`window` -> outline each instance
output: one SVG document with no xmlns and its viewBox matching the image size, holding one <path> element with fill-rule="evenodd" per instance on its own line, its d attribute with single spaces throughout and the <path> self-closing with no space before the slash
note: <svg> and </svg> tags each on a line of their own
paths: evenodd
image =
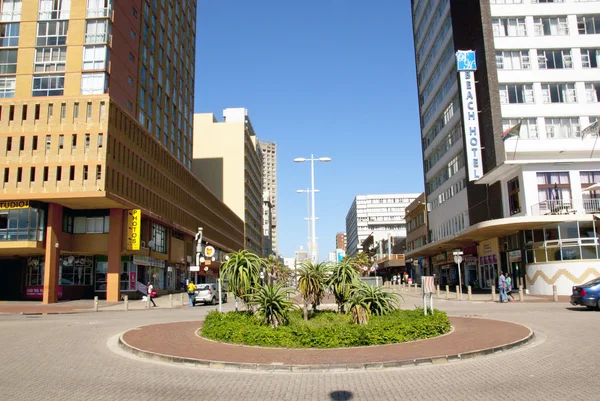
<svg viewBox="0 0 600 401">
<path fill-rule="evenodd" d="M 108 20 L 86 20 L 86 25 L 85 44 L 102 43 L 107 43 L 110 34 L 110 30 L 111 26 Z"/>
<path fill-rule="evenodd" d="M 570 201 L 571 197 L 570 185 L 568 172 L 542 172 L 544 173 L 537 172 L 538 196 L 539 202 L 542 202 L 555 200 Z"/>
<path fill-rule="evenodd" d="M 0 16 L 1 21 L 20 21 L 22 6 L 22 0 L 3 0 L 1 5 L 1 9 Z"/>
<path fill-rule="evenodd" d="M 497 68 L 500 69 L 512 70 L 531 69 L 531 65 L 528 50 L 522 50 L 520 51 L 497 51 L 496 56 Z"/>
<path fill-rule="evenodd" d="M 44 72 L 65 71 L 67 47 L 47 47 L 45 48 L 36 48 L 34 70 L 36 72 Z"/>
<path fill-rule="evenodd" d="M 0 50 L 0 74 L 12 74 L 16 73 L 17 60 L 17 56 L 18 50 L 14 49 L 15 50 Z"/>
<path fill-rule="evenodd" d="M 16 78 L 14 77 L 0 77 L 0 98 L 13 98 L 14 96 L 15 90 Z"/>
<path fill-rule="evenodd" d="M 92 286 L 93 257 L 88 256 L 65 255 L 60 257 L 59 285 L 64 286 Z"/>
<path fill-rule="evenodd" d="M 588 15 L 584 16 L 578 16 L 577 20 L 578 24 L 578 30 L 579 34 L 585 35 L 592 34 L 600 34 L 600 15 Z"/>
<path fill-rule="evenodd" d="M 108 55 L 109 55 L 107 46 L 100 45 L 98 46 L 85 46 L 83 54 L 83 70 L 103 70 L 107 68 L 108 59 Z"/>
<path fill-rule="evenodd" d="M 84 145 L 86 149 L 90 147 L 90 135 L 91 134 L 87 133 L 85 135 L 85 140 Z"/>
<path fill-rule="evenodd" d="M 77 134 L 72 134 L 71 147 L 72 149 L 76 149 L 77 143 Z"/>
<path fill-rule="evenodd" d="M 96 168 L 96 179 L 99 180 L 103 177 L 102 176 L 101 165 L 97 165 Z"/>
<path fill-rule="evenodd" d="M 538 65 L 540 69 L 554 69 L 573 68 L 572 58 L 570 49 L 558 50 L 543 50 L 539 49 L 538 52 Z"/>
<path fill-rule="evenodd" d="M 108 79 L 106 73 L 82 73 L 81 90 L 81 94 L 103 94 L 107 92 L 108 86 Z"/>
<path fill-rule="evenodd" d="M 500 37 L 509 36 L 526 36 L 527 34 L 526 26 L 525 22 L 525 18 L 493 18 L 492 21 L 492 25 L 494 36 Z"/>
<path fill-rule="evenodd" d="M 600 64 L 600 49 L 581 49 L 582 64 L 583 68 L 599 68 Z"/>
<path fill-rule="evenodd" d="M 84 216 L 74 216 L 73 230 L 73 234 L 82 234 L 105 233 L 109 233 L 109 216 L 96 216 L 92 217 Z"/>
<path fill-rule="evenodd" d="M 39 7 L 39 15 L 38 19 L 42 20 L 68 19 L 70 14 L 70 6 L 71 0 L 40 0 Z"/>
<path fill-rule="evenodd" d="M 166 228 L 159 224 L 152 222 L 152 240 L 154 244 L 153 251 L 161 253 L 166 253 Z"/>
<path fill-rule="evenodd" d="M 46 22 L 38 22 L 38 28 L 36 46 L 55 46 L 66 45 L 66 41 L 68 29 L 68 21 L 50 21 Z"/>
<path fill-rule="evenodd" d="M 577 138 L 581 136 L 579 118 L 575 117 L 567 118 L 545 118 L 545 129 L 547 138 Z"/>
<path fill-rule="evenodd" d="M 69 180 L 71 181 L 75 180 L 75 166 L 70 166 L 69 176 Z"/>
<path fill-rule="evenodd" d="M 33 81 L 33 85 L 32 96 L 62 96 L 64 92 L 64 75 L 45 75 L 41 76 L 34 76 Z"/>
<path fill-rule="evenodd" d="M 109 17 L 111 13 L 112 5 L 112 0 L 87 0 L 87 18 L 96 18 Z"/>
<path fill-rule="evenodd" d="M 0 24 L 0 47 L 14 47 L 18 46 L 19 41 L 19 37 L 20 23 L 10 23 L 8 24 Z"/>
<path fill-rule="evenodd" d="M 51 144 L 51 135 L 46 135 L 46 150 L 50 150 Z"/>
<path fill-rule="evenodd" d="M 562 84 L 556 83 L 554 84 L 542 84 L 542 97 L 544 103 L 577 103 L 577 98 L 574 84 Z"/>
<path fill-rule="evenodd" d="M 57 182 L 62 180 L 62 166 L 57 166 L 56 175 Z"/>
<path fill-rule="evenodd" d="M 600 83 L 586 83 L 586 101 L 590 103 L 596 103 L 599 101 L 600 97 Z"/>
<path fill-rule="evenodd" d="M 568 23 L 566 17 L 534 17 L 535 33 L 538 36 L 546 36 L 569 35 Z"/>
<path fill-rule="evenodd" d="M 104 134 L 100 133 L 98 135 L 98 140 L 97 144 L 98 148 L 102 148 L 103 146 L 103 135 Z"/>
<path fill-rule="evenodd" d="M 535 103 L 533 91 L 533 86 L 530 84 L 522 85 L 524 84 L 507 84 L 505 85 L 499 85 L 500 91 L 500 95 L 501 103 L 504 104 L 531 103 Z"/>
<path fill-rule="evenodd" d="M 520 189 L 519 182 L 519 177 L 515 177 L 507 182 L 508 192 L 509 208 L 510 216 L 520 213 L 521 211 L 519 196 Z"/>
<path fill-rule="evenodd" d="M 63 149 L 64 147 L 64 135 L 62 134 L 59 135 L 58 147 L 59 149 Z"/>
</svg>

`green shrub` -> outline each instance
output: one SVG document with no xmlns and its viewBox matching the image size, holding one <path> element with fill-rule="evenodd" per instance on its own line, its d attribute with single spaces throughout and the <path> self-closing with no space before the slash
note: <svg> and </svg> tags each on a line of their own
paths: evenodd
<svg viewBox="0 0 600 401">
<path fill-rule="evenodd" d="M 332 311 L 319 311 L 308 321 L 304 321 L 302 311 L 296 310 L 290 313 L 288 325 L 275 328 L 263 325 L 260 319 L 247 312 L 209 313 L 200 334 L 204 337 L 217 341 L 242 344 L 253 346 L 299 348 L 336 348 L 397 343 L 433 337 L 446 333 L 450 330 L 450 323 L 445 312 L 435 310 L 433 314 L 424 316 L 422 308 L 414 310 L 396 310 L 382 316 L 372 316 L 366 325 L 355 325 L 350 315 L 337 313 Z"/>
</svg>

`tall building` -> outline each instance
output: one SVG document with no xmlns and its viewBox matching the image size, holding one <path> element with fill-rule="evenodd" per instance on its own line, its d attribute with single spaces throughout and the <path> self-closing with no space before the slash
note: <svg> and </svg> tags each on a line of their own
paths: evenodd
<svg viewBox="0 0 600 401">
<path fill-rule="evenodd" d="M 270 255 L 276 255 L 273 249 L 273 228 L 274 226 L 272 222 L 273 216 L 273 209 L 271 201 L 271 197 L 268 191 L 263 191 L 263 227 L 262 225 L 263 233 L 263 252 L 262 256 L 266 258 Z"/>
<path fill-rule="evenodd" d="M 294 263 L 295 269 L 299 269 L 304 262 L 309 261 L 310 261 L 309 254 L 301 245 L 300 247 L 295 253 L 294 259 Z"/>
<path fill-rule="evenodd" d="M 465 254 L 463 283 L 487 287 L 493 286 L 499 271 L 509 271 L 534 293 L 550 294 L 555 283 L 562 294 L 570 294 L 572 286 L 600 273 L 597 248 L 599 227 L 591 214 L 600 209 L 600 192 L 586 189 L 600 180 L 600 149 L 596 148 L 598 129 L 600 91 L 600 2 L 572 0 L 556 1 L 464 1 L 458 0 L 420 1 L 412 0 L 426 200 L 431 243 L 414 251 L 414 255 L 431 257 L 440 277 L 451 283 L 459 280 L 450 250 L 461 248 Z M 565 262 L 569 259 L 588 259 L 588 264 Z"/>
<path fill-rule="evenodd" d="M 270 200 L 272 211 L 272 235 L 271 239 L 273 252 L 277 255 L 277 172 L 277 146 L 275 142 L 259 141 L 263 157 L 263 186 L 264 190 L 269 191 Z"/>
<path fill-rule="evenodd" d="M 360 195 L 355 198 L 346 216 L 346 231 L 347 239 L 346 254 L 350 256 L 354 255 L 362 250 L 362 242 L 372 233 L 374 242 L 377 242 L 389 236 L 395 236 L 406 237 L 405 208 L 420 194 L 386 194 L 384 195 Z"/>
<path fill-rule="evenodd" d="M 245 230 L 245 248 L 261 256 L 263 252 L 263 213 L 262 154 L 257 138 L 246 109 L 242 108 L 228 108 L 223 111 L 223 121 L 219 122 L 212 113 L 200 113 L 194 115 L 194 141 L 192 171 L 199 179 L 207 185 L 214 194 L 226 204 L 244 221 Z"/>
<path fill-rule="evenodd" d="M 346 251 L 347 241 L 347 237 L 346 233 L 341 233 L 341 232 L 336 234 L 336 249 L 339 249 L 344 251 L 345 252 Z"/>
<path fill-rule="evenodd" d="M 4 277 L 0 282 L 0 290 L 6 298 L 41 298 L 48 304 L 61 298 L 74 299 L 96 296 L 118 302 L 122 291 L 135 295 L 138 284 L 151 280 L 158 289 L 177 289 L 188 273 L 187 266 L 194 252 L 193 240 L 199 226 L 204 227 L 203 235 L 217 250 L 217 256 L 243 247 L 243 222 L 190 173 L 194 94 L 196 1 L 153 2 L 97 0 L 2 0 L 0 12 L 0 153 L 3 158 L 0 197 L 0 262 Z"/>
</svg>

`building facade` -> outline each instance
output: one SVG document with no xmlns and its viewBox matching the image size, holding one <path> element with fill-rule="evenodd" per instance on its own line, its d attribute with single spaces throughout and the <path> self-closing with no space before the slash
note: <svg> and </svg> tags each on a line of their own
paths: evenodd
<svg viewBox="0 0 600 401">
<path fill-rule="evenodd" d="M 310 261 L 309 254 L 301 245 L 300 248 L 295 252 L 294 261 L 294 270 L 299 269 L 304 262 Z"/>
<path fill-rule="evenodd" d="M 345 252 L 346 251 L 347 241 L 347 237 L 346 233 L 341 233 L 341 232 L 336 234 L 336 249 L 340 249 L 344 251 Z"/>
<path fill-rule="evenodd" d="M 177 289 L 185 279 L 193 251 L 192 242 L 198 227 L 204 227 L 204 238 L 217 248 L 218 255 L 243 248 L 243 222 L 191 174 L 192 115 L 194 96 L 196 2 L 100 1 L 2 0 L 0 12 L 0 152 L 4 160 L 0 194 L 0 264 L 2 268 L 1 293 L 8 299 L 42 299 L 46 303 L 54 303 L 60 298 L 73 299 L 97 296 L 115 302 L 123 291 L 135 295 L 139 284 L 152 281 L 158 289 Z"/>
<path fill-rule="evenodd" d="M 375 243 L 389 236 L 395 236 L 406 237 L 405 208 L 420 194 L 386 194 L 384 195 L 360 195 L 355 198 L 346 217 L 346 229 L 347 241 L 346 254 L 352 256 L 362 250 L 361 244 L 372 233 Z"/>
<path fill-rule="evenodd" d="M 261 256 L 263 252 L 263 214 L 262 153 L 253 127 L 248 116 L 247 110 L 243 108 L 230 108 L 223 111 L 223 121 L 219 122 L 212 113 L 200 113 L 194 115 L 194 141 L 192 171 L 220 199 L 228 206 L 243 220 L 245 237 L 244 248 Z"/>
<path fill-rule="evenodd" d="M 534 293 L 548 294 L 556 284 L 561 294 L 570 294 L 571 286 L 600 275 L 598 256 L 598 225 L 592 215 L 600 209 L 600 193 L 586 188 L 600 180 L 600 150 L 596 148 L 597 126 L 592 125 L 600 116 L 598 74 L 600 70 L 600 2 L 569 0 L 559 2 L 438 0 L 434 1 L 412 1 L 426 200 L 431 244 L 413 251 L 414 256 L 430 256 L 441 277 L 450 283 L 457 282 L 456 267 L 448 253 L 458 247 L 465 253 L 463 284 L 492 287 L 500 271 L 509 271 Z M 468 67 L 454 53 L 474 50 L 473 64 Z"/>
<path fill-rule="evenodd" d="M 277 146 L 275 142 L 259 141 L 263 157 L 263 189 L 269 192 L 269 199 L 271 206 L 272 219 L 271 220 L 272 227 L 271 246 L 274 253 L 277 254 L 278 250 L 277 243 Z"/>
</svg>

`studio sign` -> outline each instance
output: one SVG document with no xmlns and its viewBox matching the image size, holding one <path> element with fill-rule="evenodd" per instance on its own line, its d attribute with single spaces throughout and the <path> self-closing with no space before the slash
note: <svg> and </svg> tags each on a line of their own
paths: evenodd
<svg viewBox="0 0 600 401">
<path fill-rule="evenodd" d="M 480 179 L 483 175 L 480 135 L 479 126 L 477 101 L 475 89 L 475 80 L 474 73 L 476 69 L 475 51 L 459 51 L 456 53 L 457 65 L 457 70 L 459 71 L 461 90 L 461 100 L 463 115 L 463 122 L 466 145 L 467 166 L 469 177 L 469 181 L 474 181 Z"/>
<path fill-rule="evenodd" d="M 20 200 L 22 201 L 8 201 L 0 202 L 0 210 L 23 209 L 29 207 L 29 201 L 25 200 Z"/>
</svg>

